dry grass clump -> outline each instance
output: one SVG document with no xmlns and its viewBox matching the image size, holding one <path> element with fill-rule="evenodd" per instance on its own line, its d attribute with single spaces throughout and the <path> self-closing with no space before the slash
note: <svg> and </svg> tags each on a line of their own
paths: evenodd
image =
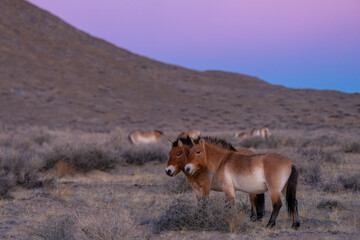
<svg viewBox="0 0 360 240">
<path fill-rule="evenodd" d="M 0 177 L 2 181 L 1 185 L 0 196 L 5 196 L 10 189 L 17 184 L 27 188 L 35 188 L 44 186 L 44 183 L 49 183 L 49 181 L 41 179 L 41 170 L 45 164 L 45 160 L 41 152 L 45 145 L 47 145 L 53 141 L 54 137 L 48 130 L 41 128 L 34 127 L 27 129 L 14 130 L 10 132 L 2 132 L 0 135 Z"/>
<path fill-rule="evenodd" d="M 341 176 L 338 178 L 338 182 L 342 185 L 344 189 L 348 189 L 356 192 L 360 190 L 360 174 L 354 174 L 356 175 L 351 175 Z"/>
<path fill-rule="evenodd" d="M 323 179 L 322 173 L 322 169 L 323 165 L 332 166 L 340 165 L 343 161 L 343 152 L 336 150 L 323 150 L 323 148 L 317 147 L 312 147 L 310 148 L 299 148 L 295 149 L 291 152 L 284 153 L 294 160 L 299 167 L 301 175 L 306 183 L 312 186 L 319 186 Z"/>
<path fill-rule="evenodd" d="M 180 173 L 176 176 L 171 178 L 171 180 L 169 176 L 168 182 L 167 180 L 164 188 L 166 189 L 168 193 L 174 194 L 178 194 L 188 192 L 193 190 L 187 180 L 186 176 L 182 173 Z"/>
<path fill-rule="evenodd" d="M 111 132 L 109 134 L 109 139 L 108 141 L 112 150 L 120 151 L 126 146 L 127 146 L 131 144 L 129 139 L 128 136 L 129 133 L 123 129 L 121 128 L 116 128 Z"/>
<path fill-rule="evenodd" d="M 103 170 L 103 171 L 114 168 L 118 161 L 118 157 L 110 151 L 103 147 L 96 144 L 89 143 L 83 142 L 73 142 L 71 143 L 67 143 L 60 145 L 55 146 L 51 151 L 45 154 L 45 158 L 46 164 L 43 168 L 48 169 L 54 167 L 57 162 L 62 161 L 70 163 L 75 166 L 76 170 L 83 172 L 87 172 L 94 169 Z"/>
<path fill-rule="evenodd" d="M 319 136 L 311 137 L 301 138 L 296 141 L 298 141 L 297 145 L 302 148 L 307 147 L 317 147 L 321 148 L 339 145 L 341 143 L 338 135 L 321 135 Z"/>
<path fill-rule="evenodd" d="M 29 223 L 23 230 L 23 234 L 26 239 L 41 239 L 62 240 L 66 239 L 73 240 L 71 239 L 96 240 L 119 240 L 128 239 L 134 235 L 136 226 L 137 226 L 130 216 L 129 212 L 125 210 L 107 209 L 101 209 L 88 214 L 70 213 L 59 210 L 59 212 L 53 210 L 46 214 Z"/>
<path fill-rule="evenodd" d="M 357 174 L 353 175 L 339 176 L 336 180 L 332 180 L 327 182 L 323 184 L 323 189 L 324 191 L 334 193 L 346 190 L 351 190 L 355 192 L 358 192 L 360 189 L 360 174 Z"/>
<path fill-rule="evenodd" d="M 280 147 L 284 145 L 290 145 L 292 144 L 292 140 L 289 138 L 284 138 L 277 136 L 271 136 L 265 139 L 261 137 L 252 137 L 246 138 L 241 141 L 239 143 L 241 147 L 246 148 L 260 148 L 275 149 Z"/>
<path fill-rule="evenodd" d="M 195 199 L 189 199 L 182 197 L 176 197 L 160 216 L 152 222 L 152 227 L 155 232 L 172 230 L 176 231 L 183 230 L 210 231 L 243 232 L 247 227 L 246 223 L 247 217 L 246 211 L 247 207 L 242 204 L 238 204 L 234 207 L 230 207 L 226 205 L 224 199 L 216 199 L 213 197 L 198 203 Z"/>
<path fill-rule="evenodd" d="M 25 231 L 24 229 L 24 234 L 27 239 L 32 239 L 36 240 L 40 239 L 49 240 L 49 239 L 54 240 L 65 240 L 63 239 L 70 240 L 77 239 L 76 234 L 77 229 L 76 228 L 76 220 L 74 216 L 70 214 L 64 213 L 60 213 L 52 212 L 52 214 L 46 215 L 42 217 L 36 221 L 32 222 L 28 227 L 27 225 Z"/>
<path fill-rule="evenodd" d="M 325 209 L 329 210 L 338 209 L 344 209 L 343 203 L 342 205 L 339 201 L 333 200 L 323 200 L 319 203 L 318 203 L 316 207 L 319 209 Z"/>
<path fill-rule="evenodd" d="M 44 161 L 42 157 L 36 153 L 30 150 L 23 150 L 19 149 L 17 150 L 5 148 L 0 148 L 0 167 L 2 182 L 1 187 L 0 196 L 5 196 L 8 190 L 16 184 L 20 185 L 26 188 L 34 188 L 43 186 L 43 182 L 40 178 L 39 170 L 43 167 Z"/>
<path fill-rule="evenodd" d="M 337 181 L 335 181 L 331 180 L 331 181 L 324 182 L 322 185 L 322 190 L 326 192 L 335 193 L 339 192 L 344 190 L 343 186 Z"/>
<path fill-rule="evenodd" d="M 300 171 L 301 173 L 304 177 L 305 182 L 312 186 L 318 186 L 321 182 L 321 172 L 320 163 L 316 162 L 307 162 L 307 164 L 302 164 Z"/>
<path fill-rule="evenodd" d="M 0 172 L 0 197 L 2 197 L 6 196 L 9 190 L 15 186 L 16 182 L 15 176 L 10 172 L 6 172 L 5 170 L 1 169 Z"/>
<path fill-rule="evenodd" d="M 128 211 L 125 210 L 107 209 L 105 210 L 101 210 L 100 212 L 88 215 L 78 215 L 77 218 L 79 225 L 81 231 L 85 237 L 85 239 L 94 240 L 123 240 L 131 238 L 135 233 L 136 223 L 132 220 L 130 215 Z"/>
<path fill-rule="evenodd" d="M 4 132 L 0 134 L 0 178 L 4 180 L 1 184 L 0 188 L 0 196 L 5 196 L 14 184 L 13 178 L 16 184 L 29 188 L 41 187 L 44 183 L 41 179 L 42 172 L 56 167 L 59 176 L 63 176 L 75 172 L 87 172 L 95 169 L 105 171 L 115 168 L 117 165 L 132 164 L 142 164 L 151 161 L 155 161 L 166 162 L 169 149 L 169 144 L 164 141 L 156 144 L 135 146 L 130 144 L 127 139 L 127 135 L 124 130 L 116 129 L 110 134 L 89 133 L 65 131 L 53 131 L 42 128 L 32 128 L 28 129 L 21 129 L 8 132 Z"/>
<path fill-rule="evenodd" d="M 125 163 L 130 164 L 142 165 L 143 164 L 148 162 L 155 161 L 163 162 L 167 161 L 168 157 L 169 147 L 170 149 L 169 144 L 161 143 L 153 143 L 155 144 L 133 145 L 127 146 L 123 151 L 121 155 Z"/>
<path fill-rule="evenodd" d="M 343 148 L 344 152 L 349 153 L 360 153 L 360 142 L 358 141 L 351 141 L 353 142 L 349 142 L 343 145 Z"/>
<path fill-rule="evenodd" d="M 321 150 L 317 149 L 300 149 L 289 154 L 291 159 L 293 159 L 298 166 L 302 177 L 304 178 L 305 183 L 306 183 L 312 186 L 317 186 L 320 184 L 321 180 L 321 164 L 323 157 L 323 153 Z"/>
<path fill-rule="evenodd" d="M 26 134 L 30 139 L 31 140 L 38 145 L 42 145 L 45 143 L 51 143 L 54 138 L 54 136 L 49 130 L 44 128 L 32 127 L 26 133 Z"/>
</svg>

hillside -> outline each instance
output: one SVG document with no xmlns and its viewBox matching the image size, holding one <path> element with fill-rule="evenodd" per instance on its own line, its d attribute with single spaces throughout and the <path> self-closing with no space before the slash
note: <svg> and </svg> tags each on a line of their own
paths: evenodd
<svg viewBox="0 0 360 240">
<path fill-rule="evenodd" d="M 335 91 L 297 90 L 269 84 L 255 77 L 245 75 L 215 71 L 196 71 L 155 61 L 132 53 L 80 31 L 54 16 L 23 0 L 1 0 L 0 6 L 0 123 L 5 127 L 36 125 L 54 128 L 68 128 L 95 131 L 106 131 L 117 127 L 150 129 L 154 128 L 165 131 L 197 128 L 203 130 L 215 131 L 219 129 L 229 131 L 264 125 L 274 129 L 356 128 L 360 127 L 360 94 L 347 94 Z"/>
</svg>

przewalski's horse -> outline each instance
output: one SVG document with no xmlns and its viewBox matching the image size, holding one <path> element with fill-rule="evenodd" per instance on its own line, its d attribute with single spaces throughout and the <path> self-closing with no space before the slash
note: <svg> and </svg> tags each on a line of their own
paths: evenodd
<svg viewBox="0 0 360 240">
<path fill-rule="evenodd" d="M 188 136 L 185 138 L 179 138 L 172 142 L 172 147 L 169 153 L 169 159 L 165 170 L 167 175 L 172 176 L 170 177 L 177 175 L 181 170 L 186 175 L 187 179 L 193 190 L 198 200 L 206 198 L 209 194 L 211 189 L 217 191 L 222 191 L 221 187 L 220 187 L 216 178 L 205 168 L 198 172 L 194 175 L 187 174 L 183 171 L 190 151 L 190 149 L 193 145 L 192 139 Z M 265 203 L 264 194 L 250 194 L 251 210 L 251 219 L 253 220 L 262 219 L 264 212 L 264 205 Z M 211 142 L 223 148 L 227 149 L 231 151 L 236 151 L 234 147 L 230 144 L 220 139 L 209 137 L 204 137 L 205 141 Z M 247 149 L 239 149 L 238 152 L 244 154 L 250 155 L 255 153 Z"/>
<path fill-rule="evenodd" d="M 188 135 L 190 138 L 197 139 L 200 135 L 200 131 L 198 130 L 195 130 L 191 131 L 185 131 L 179 134 L 178 138 L 177 136 L 178 140 L 180 138 L 186 138 Z"/>
<path fill-rule="evenodd" d="M 291 159 L 279 154 L 273 153 L 266 154 L 246 155 L 219 147 L 200 138 L 200 140 L 191 148 L 187 163 L 185 166 L 185 172 L 191 175 L 195 175 L 207 168 L 217 179 L 228 201 L 234 202 L 235 192 L 237 190 L 253 194 L 260 194 L 269 191 L 273 208 L 267 227 L 274 227 L 277 217 L 282 204 L 280 196 L 282 192 L 285 196 L 288 208 L 288 212 L 292 217 L 293 222 L 292 227 L 296 229 L 300 226 L 297 204 L 296 193 L 298 174 L 298 169 Z"/>
<path fill-rule="evenodd" d="M 243 138 L 254 137 L 258 136 L 262 138 L 267 139 L 271 134 L 270 130 L 266 127 L 263 127 L 259 128 L 254 128 L 249 132 L 247 132 L 235 133 L 235 137 Z"/>
<path fill-rule="evenodd" d="M 154 143 L 158 141 L 163 137 L 163 133 L 162 132 L 157 130 L 152 130 L 154 131 L 135 131 L 129 134 L 128 139 L 129 137 L 130 142 L 136 145 L 141 144 Z"/>
</svg>

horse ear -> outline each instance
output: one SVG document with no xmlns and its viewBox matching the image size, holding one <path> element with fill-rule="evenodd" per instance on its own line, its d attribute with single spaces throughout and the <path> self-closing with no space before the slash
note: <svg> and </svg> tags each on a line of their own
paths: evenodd
<svg viewBox="0 0 360 240">
<path fill-rule="evenodd" d="M 182 147 L 183 145 L 182 141 L 179 139 L 178 142 L 178 146 Z"/>
<path fill-rule="evenodd" d="M 205 145 L 205 141 L 202 137 L 199 141 L 200 144 L 204 146 Z"/>
<path fill-rule="evenodd" d="M 192 145 L 194 146 L 195 144 L 194 139 L 191 137 L 190 137 Z"/>
</svg>

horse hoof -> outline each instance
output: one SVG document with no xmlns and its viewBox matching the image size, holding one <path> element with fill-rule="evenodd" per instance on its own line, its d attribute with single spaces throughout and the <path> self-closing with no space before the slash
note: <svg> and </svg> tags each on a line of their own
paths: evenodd
<svg viewBox="0 0 360 240">
<path fill-rule="evenodd" d="M 273 228 L 275 226 L 275 222 L 270 222 L 265 226 L 268 228 Z"/>
<path fill-rule="evenodd" d="M 257 215 L 257 216 L 256 220 L 261 221 L 263 217 L 263 215 Z"/>
<path fill-rule="evenodd" d="M 300 227 L 300 223 L 298 222 L 294 223 L 293 223 L 291 227 L 292 228 L 296 230 Z"/>
<path fill-rule="evenodd" d="M 252 221 L 256 221 L 257 219 L 258 218 L 254 215 L 251 215 L 250 218 Z"/>
</svg>

